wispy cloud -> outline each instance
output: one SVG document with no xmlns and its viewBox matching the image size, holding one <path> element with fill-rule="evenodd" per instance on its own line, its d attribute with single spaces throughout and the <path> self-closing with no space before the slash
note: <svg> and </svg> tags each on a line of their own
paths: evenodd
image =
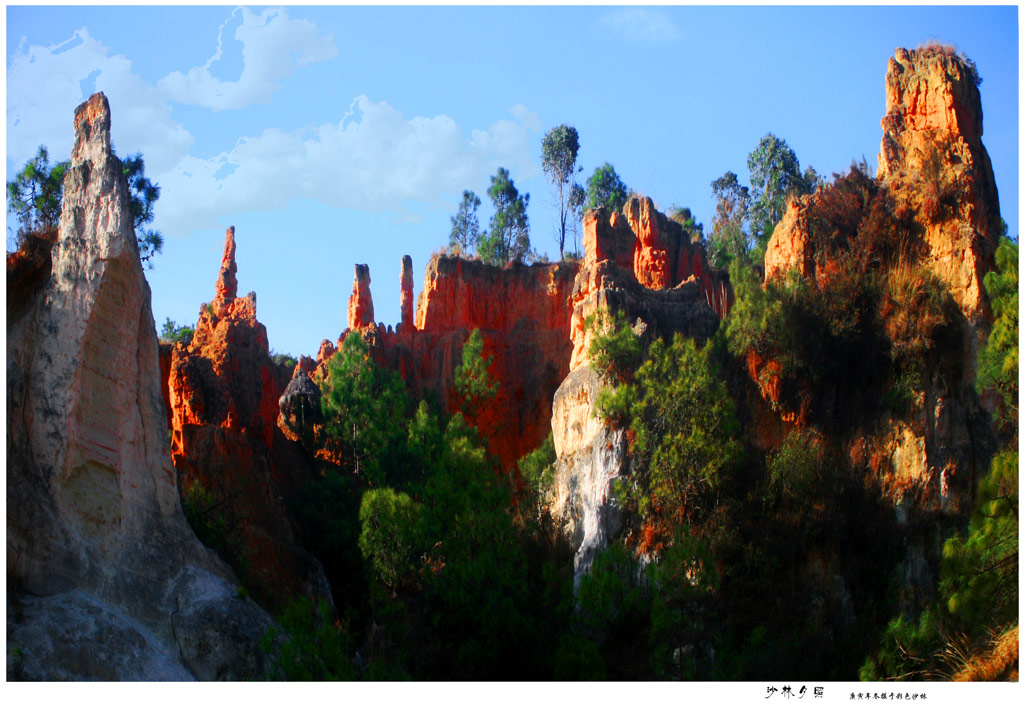
<svg viewBox="0 0 1024 708">
<path fill-rule="evenodd" d="M 465 188 L 485 190 L 488 178 L 500 166 L 508 168 L 516 179 L 529 179 L 540 172 L 531 144 L 541 128 L 539 116 L 520 104 L 485 128 L 463 128 L 449 115 L 405 117 L 396 106 L 360 95 L 338 120 L 295 131 L 269 126 L 259 134 L 238 139 L 233 146 L 213 156 L 191 154 L 201 118 L 191 113 L 185 124 L 172 119 L 172 104 L 186 99 L 172 84 L 196 80 L 190 101 L 215 109 L 237 107 L 271 99 L 277 84 L 303 62 L 317 61 L 334 52 L 333 43 L 316 45 L 325 35 L 310 23 L 277 15 L 246 16 L 243 11 L 245 67 L 238 82 L 222 82 L 209 76 L 209 67 L 221 53 L 219 47 L 205 67 L 170 74 L 154 86 L 133 73 L 131 60 L 115 53 L 83 28 L 66 41 L 53 46 L 19 46 L 8 65 L 7 164 L 19 167 L 44 143 L 54 159 L 65 159 L 73 142 L 73 109 L 96 89 L 105 92 L 111 104 L 113 139 L 120 155 L 142 151 L 149 176 L 162 187 L 155 226 L 171 237 L 218 225 L 235 213 L 283 208 L 296 199 L 308 199 L 333 207 L 414 217 L 423 208 L 438 207 Z M 299 38 L 308 52 L 295 54 Z M 269 60 L 277 74 L 260 69 Z"/>
<path fill-rule="evenodd" d="M 115 146 L 123 156 L 129 152 L 144 151 L 149 174 L 171 168 L 188 150 L 194 142 L 193 136 L 178 122 L 172 119 L 172 107 L 156 88 L 133 73 L 131 61 L 122 55 L 117 55 L 82 28 L 66 41 L 50 46 L 20 46 L 10 60 L 7 76 L 7 160 L 18 167 L 32 156 L 40 144 L 46 144 L 53 159 L 66 158 L 73 144 L 73 109 L 94 91 L 103 91 L 110 102 L 113 115 L 112 136 Z"/>
<path fill-rule="evenodd" d="M 632 43 L 658 45 L 670 43 L 681 37 L 682 32 L 668 15 L 663 10 L 634 7 L 629 7 L 611 11 L 600 16 L 597 21 L 600 27 L 611 32 L 625 41 Z"/>
<path fill-rule="evenodd" d="M 241 139 L 233 149 L 207 160 L 187 156 L 172 173 L 161 176 L 163 213 L 169 215 L 161 224 L 166 231 L 186 231 L 218 225 L 221 215 L 253 210 L 262 211 L 283 208 L 293 199 L 306 198 L 338 208 L 407 215 L 408 203 L 438 205 L 448 196 L 475 185 L 485 185 L 488 176 L 500 166 L 508 167 L 516 177 L 530 178 L 538 171 L 529 145 L 539 119 L 522 106 L 510 110 L 517 120 L 500 119 L 485 130 L 471 130 L 468 140 L 454 120 L 446 115 L 406 118 L 388 103 L 358 96 L 340 121 L 295 132 L 268 129 L 258 136 Z"/>
<path fill-rule="evenodd" d="M 257 16 L 245 8 L 235 9 L 220 29 L 216 51 L 203 66 L 190 68 L 187 72 L 174 71 L 160 80 L 158 86 L 171 99 L 182 104 L 202 106 L 217 111 L 242 108 L 257 103 L 268 104 L 273 93 L 282 87 L 281 82 L 302 65 L 331 59 L 338 54 L 332 35 L 321 32 L 313 22 L 290 18 L 284 8 L 267 9 Z M 240 11 L 243 20 L 233 36 L 242 44 L 243 68 L 238 81 L 224 81 L 213 76 L 210 69 L 222 56 L 223 32 L 229 21 Z"/>
</svg>

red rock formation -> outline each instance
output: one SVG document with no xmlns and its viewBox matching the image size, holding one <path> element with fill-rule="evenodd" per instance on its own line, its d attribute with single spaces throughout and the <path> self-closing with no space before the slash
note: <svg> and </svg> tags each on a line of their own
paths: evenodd
<svg viewBox="0 0 1024 708">
<path fill-rule="evenodd" d="M 675 311 L 670 317 L 664 307 L 688 310 L 701 304 L 692 297 L 692 290 L 701 293 L 703 302 L 717 315 L 715 321 L 726 313 L 732 302 L 732 292 L 726 272 L 710 268 L 703 247 L 690 241 L 690 237 L 677 222 L 668 219 L 655 209 L 650 199 L 634 197 L 624 206 L 624 214 L 608 214 L 604 208 L 588 212 L 584 218 L 584 262 L 572 291 L 570 335 L 573 342 L 571 370 L 585 363 L 591 337 L 584 327 L 586 319 L 600 310 L 645 308 L 646 317 L 638 313 L 644 321 L 657 327 L 660 333 L 687 329 L 686 323 L 701 317 L 694 312 Z M 682 317 L 678 328 L 670 323 L 671 317 Z M 681 288 L 680 293 L 667 294 Z"/>
<path fill-rule="evenodd" d="M 588 353 L 595 327 L 586 327 L 586 320 L 599 313 L 620 311 L 644 337 L 668 337 L 678 332 L 702 340 L 712 336 L 732 300 L 726 273 L 709 269 L 701 244 L 692 244 L 683 227 L 656 211 L 650 199 L 632 198 L 624 210 L 625 216 L 613 214 L 609 218 L 603 209 L 587 213 L 584 220 L 584 263 L 575 280 L 570 300 L 572 353 L 569 374 L 554 393 L 551 424 L 557 457 L 554 488 L 547 500 L 552 515 L 576 547 L 575 582 L 588 570 L 595 555 L 621 528 L 621 515 L 615 501 L 614 484 L 627 466 L 627 443 L 623 430 L 615 430 L 595 415 L 595 402 L 605 384 L 590 365 Z"/>
<path fill-rule="evenodd" d="M 368 265 L 363 264 L 356 264 L 352 293 L 349 300 L 347 321 L 349 330 L 355 330 L 374 323 L 374 314 L 372 298 L 370 291 L 370 277 Z"/>
<path fill-rule="evenodd" d="M 776 226 L 767 246 L 765 256 L 765 274 L 766 280 L 784 277 L 794 267 L 800 275 L 807 276 L 813 274 L 814 262 L 813 242 L 809 237 L 807 213 L 813 199 L 813 194 L 788 200 L 786 210 L 782 219 Z"/>
<path fill-rule="evenodd" d="M 663 289 L 673 286 L 672 269 L 669 259 L 668 246 L 668 237 L 663 228 L 659 228 L 658 216 L 662 217 L 660 227 L 665 225 L 664 215 L 659 214 L 654 208 L 653 202 L 648 198 L 634 198 L 627 202 L 623 211 L 638 242 L 638 247 L 635 251 L 633 269 L 638 282 L 645 287 L 653 289 Z"/>
<path fill-rule="evenodd" d="M 909 214 L 920 227 L 929 253 L 924 263 L 945 283 L 969 320 L 976 323 L 986 319 L 988 306 L 981 279 L 990 268 L 1000 229 L 998 196 L 989 158 L 982 142 L 982 109 L 974 71 L 951 51 L 942 47 L 913 50 L 898 49 L 889 61 L 886 82 L 886 113 L 881 122 L 883 131 L 877 176 L 894 200 L 897 212 Z M 805 213 L 815 200 L 814 194 L 790 202 L 786 214 L 774 232 L 765 256 L 766 278 L 776 278 L 793 268 L 806 275 L 813 269 L 814 255 Z"/>
<path fill-rule="evenodd" d="M 414 310 L 415 301 L 413 291 L 414 283 L 413 283 L 412 260 L 410 256 L 407 255 L 402 258 L 401 277 L 401 294 L 400 298 L 401 316 L 401 327 L 404 329 L 415 327 Z"/>
<path fill-rule="evenodd" d="M 216 300 L 234 300 L 237 296 L 237 280 L 236 276 L 237 270 L 235 259 L 234 227 L 230 226 L 227 232 L 220 273 L 216 285 Z"/>
<path fill-rule="evenodd" d="M 886 79 L 886 114 L 881 123 L 883 131 L 877 178 L 894 202 L 894 212 L 914 224 L 926 247 L 920 262 L 946 284 L 968 323 L 963 338 L 952 337 L 938 356 L 926 362 L 927 368 L 906 420 L 886 420 L 848 445 L 854 464 L 869 463 L 890 500 L 914 505 L 915 512 L 967 509 L 977 475 L 975 449 L 986 443 L 975 434 L 986 425 L 978 422 L 981 408 L 973 389 L 974 358 L 986 327 L 988 304 L 981 281 L 991 265 L 1000 225 L 998 197 L 987 152 L 981 142 L 982 110 L 974 69 L 946 47 L 930 47 L 911 51 L 899 48 L 889 61 Z M 817 262 L 807 216 L 820 200 L 820 193 L 792 200 L 769 242 L 766 257 L 766 278 L 777 278 L 793 268 L 805 275 L 814 275 L 822 286 L 827 284 L 829 264 Z M 751 364 L 751 378 L 758 382 L 766 401 L 777 401 L 780 395 L 768 361 Z M 797 423 L 802 415 L 791 411 L 790 415 Z"/>
<path fill-rule="evenodd" d="M 449 412 L 457 409 L 458 403 L 454 388 L 454 371 L 460 362 L 463 343 L 473 329 L 480 329 L 484 342 L 484 355 L 493 357 L 490 373 L 499 383 L 498 395 L 473 421 L 487 440 L 489 447 L 506 470 L 543 441 L 547 434 L 552 395 L 567 371 L 570 351 L 568 297 L 577 268 L 576 264 L 516 265 L 502 268 L 454 257 L 436 257 L 428 264 L 413 327 L 402 325 L 395 332 L 369 321 L 352 328 L 365 338 L 376 361 L 400 374 L 415 396 L 432 389 Z M 313 379 L 322 378 L 334 347 L 324 339 Z M 403 273 L 411 272 L 411 263 L 403 268 Z"/>
<path fill-rule="evenodd" d="M 168 386 L 172 419 L 172 456 L 182 490 L 186 492 L 198 481 L 243 529 L 242 543 L 247 562 L 241 572 L 252 590 L 271 602 L 280 602 L 293 595 L 330 596 L 320 567 L 298 544 L 283 499 L 292 496 L 304 475 L 313 474 L 301 448 L 286 438 L 278 426 L 279 400 L 288 382 L 288 372 L 282 370 L 271 361 L 265 327 L 256 319 L 256 295 L 237 298 L 234 228 L 227 231 L 223 259 L 214 300 L 202 307 L 191 344 L 173 348 Z"/>
<path fill-rule="evenodd" d="M 633 269 L 637 240 L 626 219 L 621 213 L 614 212 L 609 216 L 606 209 L 602 208 L 587 211 L 583 218 L 584 236 L 584 267 L 589 267 L 600 261 L 611 261 L 627 271 Z"/>
<path fill-rule="evenodd" d="M 989 157 L 981 141 L 982 111 L 975 70 L 945 47 L 914 50 L 898 49 L 889 61 L 886 80 L 886 115 L 882 120 L 883 135 L 879 159 L 878 178 L 886 184 L 897 201 L 905 203 L 918 214 L 931 254 L 930 269 L 945 282 L 970 320 L 986 314 L 988 306 L 981 279 L 991 268 L 1001 226 L 997 191 Z"/>
</svg>

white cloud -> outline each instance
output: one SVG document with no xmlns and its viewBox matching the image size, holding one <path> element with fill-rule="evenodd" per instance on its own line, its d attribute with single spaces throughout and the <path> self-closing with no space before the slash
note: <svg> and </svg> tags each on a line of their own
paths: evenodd
<svg viewBox="0 0 1024 708">
<path fill-rule="evenodd" d="M 438 208 L 466 188 L 482 192 L 499 166 L 507 167 L 517 181 L 539 175 L 533 142 L 542 125 L 537 115 L 521 104 L 510 107 L 508 116 L 483 129 L 463 129 L 448 114 L 407 118 L 394 106 L 359 95 L 339 121 L 291 131 L 271 127 L 211 157 L 189 154 L 196 140 L 186 127 L 172 118 L 172 103 L 165 92 L 133 73 L 131 61 L 90 36 L 84 27 L 63 43 L 47 47 L 22 45 L 14 52 L 8 66 L 7 165 L 18 168 L 45 143 L 54 161 L 67 158 L 73 141 L 73 110 L 95 89 L 105 91 L 112 108 L 112 137 L 119 154 L 144 153 L 147 175 L 162 188 L 154 226 L 169 236 L 185 235 L 202 228 L 223 226 L 223 220 L 238 212 L 278 210 L 296 199 L 309 199 L 332 207 L 391 213 L 401 218 L 414 218 L 425 209 Z M 273 91 L 271 85 L 247 77 L 269 57 L 289 57 L 298 32 L 290 20 L 270 31 L 282 15 L 247 17 L 243 10 L 242 28 L 263 28 L 258 61 L 248 50 L 241 79 L 217 95 L 221 105 Z M 316 60 L 323 52 L 300 54 L 297 62 Z M 203 125 L 195 116 L 187 126 L 198 134 Z"/>
<path fill-rule="evenodd" d="M 512 115 L 532 132 L 540 132 L 542 127 L 540 119 L 538 115 L 530 110 L 525 106 L 521 104 L 517 104 L 508 109 Z"/>
<path fill-rule="evenodd" d="M 302 65 L 331 59 L 338 54 L 331 34 L 323 34 L 314 23 L 304 20 L 291 19 L 284 8 L 265 9 L 260 15 L 255 15 L 246 8 L 235 9 L 221 27 L 216 52 L 202 67 L 193 67 L 185 73 L 176 70 L 160 80 L 158 86 L 169 98 L 182 104 L 202 106 L 215 111 L 243 108 L 251 104 L 268 104 L 273 93 L 281 87 L 281 81 L 289 77 Z M 229 21 L 240 11 L 243 20 L 233 36 L 241 43 L 244 66 L 237 81 L 224 81 L 211 75 L 211 66 L 222 57 L 222 34 Z"/>
<path fill-rule="evenodd" d="M 598 24 L 628 42 L 642 44 L 669 44 L 681 36 L 681 32 L 669 16 L 661 10 L 633 7 L 628 7 L 606 13 L 598 18 Z"/>
<path fill-rule="evenodd" d="M 251 210 L 266 211 L 285 207 L 293 199 L 306 198 L 338 208 L 406 214 L 409 202 L 437 206 L 449 195 L 465 189 L 484 189 L 488 178 L 500 165 L 509 169 L 515 178 L 530 178 L 539 173 L 531 150 L 531 136 L 541 125 L 537 116 L 521 105 L 509 111 L 520 120 L 498 120 L 486 130 L 472 130 L 468 141 L 455 121 L 447 115 L 406 118 L 388 103 L 358 96 L 340 121 L 293 132 L 269 129 L 258 136 L 240 139 L 233 149 L 206 160 L 188 157 L 173 171 L 158 178 L 162 188 L 160 227 L 168 234 L 217 226 L 222 215 Z"/>
<path fill-rule="evenodd" d="M 17 168 L 34 155 L 39 144 L 47 145 L 52 161 L 68 158 L 73 142 L 73 110 L 93 92 L 92 77 L 96 91 L 104 91 L 111 105 L 113 142 L 120 156 L 141 151 L 145 157 L 148 174 L 170 169 L 195 141 L 185 128 L 171 118 L 171 108 L 158 91 L 131 71 L 131 62 L 122 55 L 114 55 L 108 47 L 91 37 L 84 27 L 65 42 L 48 47 L 21 45 L 11 59 L 7 74 L 7 159 Z"/>
</svg>

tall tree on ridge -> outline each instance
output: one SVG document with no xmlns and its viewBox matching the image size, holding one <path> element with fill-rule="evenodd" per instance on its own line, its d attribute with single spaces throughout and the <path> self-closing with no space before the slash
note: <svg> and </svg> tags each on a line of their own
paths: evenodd
<svg viewBox="0 0 1024 708">
<path fill-rule="evenodd" d="M 542 143 L 542 167 L 553 187 L 559 201 L 559 227 L 558 238 L 560 258 L 564 258 L 567 227 L 570 218 L 579 213 L 579 196 L 576 190 L 575 175 L 583 170 L 575 165 L 579 149 L 579 138 L 575 127 L 562 124 L 545 133 Z"/>
</svg>

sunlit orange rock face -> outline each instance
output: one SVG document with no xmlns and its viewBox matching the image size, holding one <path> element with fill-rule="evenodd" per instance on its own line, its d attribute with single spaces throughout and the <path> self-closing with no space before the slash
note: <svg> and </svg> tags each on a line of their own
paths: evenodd
<svg viewBox="0 0 1024 708">
<path fill-rule="evenodd" d="M 244 582 L 253 584 L 250 588 L 275 602 L 297 595 L 329 596 L 320 565 L 298 545 L 283 499 L 292 496 L 304 474 L 311 474 L 310 465 L 300 447 L 284 437 L 278 427 L 279 401 L 290 375 L 271 361 L 265 327 L 256 319 L 256 293 L 237 298 L 234 228 L 227 231 L 223 260 L 213 300 L 202 307 L 191 344 L 172 348 L 167 387 L 171 414 L 172 441 L 171 454 L 183 495 L 197 482 L 219 501 L 224 500 L 223 513 L 235 516 L 243 530 L 242 546 L 247 560 Z"/>
<path fill-rule="evenodd" d="M 936 46 L 913 50 L 897 49 L 888 63 L 886 79 L 886 115 L 881 119 L 882 135 L 877 178 L 892 200 L 894 216 L 911 225 L 910 233 L 920 235 L 922 250 L 919 262 L 945 284 L 962 313 L 965 335 L 944 344 L 939 357 L 928 362 L 909 420 L 888 420 L 848 444 L 852 463 L 869 465 L 880 480 L 884 493 L 896 501 L 912 500 L 918 513 L 928 509 L 968 509 L 978 470 L 976 450 L 988 443 L 976 433 L 986 425 L 973 384 L 976 354 L 985 337 L 990 310 L 982 280 L 993 265 L 993 255 L 1001 228 L 998 196 L 988 154 L 982 143 L 982 108 L 974 67 L 951 48 Z M 808 216 L 821 198 L 821 192 L 791 200 L 769 243 L 766 254 L 766 279 L 778 278 L 793 269 L 827 287 L 831 264 L 816 256 Z M 780 398 L 776 362 L 747 357 L 752 379 L 757 382 L 764 400 L 774 407 Z M 803 411 L 783 411 L 798 426 L 804 417 Z"/>
<path fill-rule="evenodd" d="M 401 313 L 401 327 L 407 329 L 415 326 L 414 316 L 415 300 L 413 289 L 414 285 L 412 267 L 412 260 L 410 256 L 403 256 L 400 276 L 401 280 L 400 307 Z"/>
<path fill-rule="evenodd" d="M 352 292 L 348 305 L 348 316 L 347 320 L 349 329 L 358 329 L 374 322 L 374 314 L 372 298 L 370 291 L 370 277 L 368 265 L 358 263 L 355 267 L 355 275 Z"/>
<path fill-rule="evenodd" d="M 992 265 L 1001 225 L 998 196 L 989 156 L 982 142 L 982 110 L 975 69 L 949 50 L 935 48 L 914 50 L 898 49 L 889 61 L 886 80 L 886 115 L 882 120 L 883 133 L 877 177 L 887 185 L 894 196 L 916 212 L 931 252 L 929 267 L 947 286 L 970 320 L 986 315 L 988 306 L 982 280 Z"/>
<path fill-rule="evenodd" d="M 573 343 L 570 369 L 574 370 L 586 362 L 592 334 L 585 326 L 587 319 L 600 311 L 621 310 L 634 313 L 659 333 L 686 331 L 691 323 L 706 317 L 700 310 L 704 303 L 711 309 L 715 323 L 726 314 L 732 303 L 732 292 L 726 273 L 709 267 L 703 245 L 690 241 L 690 235 L 679 224 L 657 211 L 649 198 L 633 197 L 625 206 L 622 213 L 609 213 L 603 208 L 590 211 L 584 217 L 584 262 L 572 290 L 570 335 Z"/>
<path fill-rule="evenodd" d="M 877 177 L 894 199 L 896 211 L 909 214 L 919 227 L 928 250 L 924 263 L 946 284 L 967 318 L 976 323 L 987 316 L 988 305 L 981 280 L 991 267 L 1001 225 L 997 190 L 989 158 L 982 141 L 982 108 L 974 70 L 950 49 L 936 47 L 914 50 L 898 49 L 889 61 L 886 79 L 886 115 L 881 119 L 882 136 Z M 794 268 L 808 275 L 814 256 L 804 214 L 816 197 L 810 194 L 790 202 L 784 217 L 774 231 L 765 256 L 766 278 L 776 278 Z"/>
<path fill-rule="evenodd" d="M 813 270 L 813 249 L 810 239 L 807 213 L 813 199 L 813 194 L 802 198 L 789 199 L 782 219 L 776 226 L 767 246 L 765 256 L 765 268 L 766 280 L 784 277 L 793 268 L 802 276 L 812 275 Z"/>
<path fill-rule="evenodd" d="M 368 343 L 376 362 L 399 373 L 415 396 L 432 390 L 450 413 L 459 409 L 460 401 L 454 386 L 454 371 L 461 362 L 462 347 L 473 329 L 480 329 L 484 344 L 484 358 L 492 357 L 489 373 L 499 384 L 497 395 L 473 420 L 504 469 L 511 468 L 518 458 L 536 448 L 547 436 L 552 396 L 568 369 L 571 346 L 569 335 L 569 297 L 578 264 L 568 263 L 529 266 L 517 264 L 502 268 L 456 257 L 437 256 L 428 264 L 414 322 L 406 306 L 412 293 L 411 262 L 403 259 L 400 286 L 402 290 L 402 324 L 396 330 L 366 321 L 352 328 L 350 303 L 350 331 L 358 331 Z M 369 301 L 369 272 L 361 273 L 357 266 L 354 293 Z M 322 376 L 335 349 L 326 339 L 318 356 L 316 371 Z"/>
</svg>

